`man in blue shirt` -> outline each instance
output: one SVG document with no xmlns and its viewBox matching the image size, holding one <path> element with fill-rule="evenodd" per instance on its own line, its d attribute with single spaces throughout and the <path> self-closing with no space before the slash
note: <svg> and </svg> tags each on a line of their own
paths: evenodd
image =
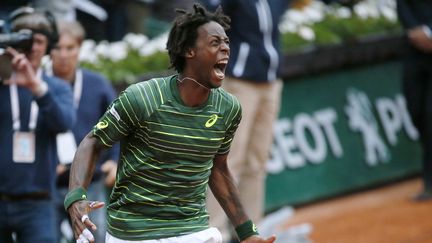
<svg viewBox="0 0 432 243">
<path fill-rule="evenodd" d="M 56 242 L 55 215 L 52 199 L 55 190 L 56 148 L 56 134 L 72 128 L 75 120 L 75 114 L 73 109 L 71 88 L 61 80 L 44 76 L 40 68 L 41 59 L 47 52 L 50 46 L 56 42 L 55 25 L 48 13 L 25 7 L 12 12 L 10 26 L 13 32 L 23 29 L 30 29 L 33 33 L 33 42 L 31 50 L 25 53 L 20 53 L 11 47 L 5 51 L 11 56 L 13 73 L 10 79 L 6 80 L 0 86 L 0 182 L 0 242 L 12 242 L 12 236 L 14 232 L 18 242 L 28 243 L 33 242 Z"/>
<path fill-rule="evenodd" d="M 83 68 L 79 68 L 79 58 L 80 48 L 85 37 L 85 33 L 84 29 L 79 22 L 59 21 L 57 25 L 59 34 L 59 40 L 51 52 L 52 66 L 48 68 L 47 73 L 61 78 L 67 82 L 73 89 L 74 101 L 74 105 L 77 112 L 77 122 L 70 132 L 60 135 L 57 141 L 60 163 L 57 168 L 58 177 L 57 184 L 59 192 L 57 203 L 57 209 L 59 216 L 58 223 L 68 219 L 68 215 L 64 209 L 63 202 L 68 190 L 70 166 L 76 147 L 103 115 L 111 102 L 115 99 L 116 94 L 109 81 L 99 74 Z M 106 185 L 110 188 L 114 185 L 115 178 L 119 153 L 119 144 L 115 144 L 112 148 L 102 155 L 96 166 L 92 181 L 88 188 L 88 196 L 100 201 L 107 201 Z M 106 230 L 106 209 L 93 211 L 90 217 L 98 226 L 97 232 L 94 234 L 95 238 L 95 242 L 104 242 Z M 68 138 L 68 134 L 70 134 L 71 142 L 61 138 Z M 68 158 L 60 153 L 73 155 Z"/>
</svg>

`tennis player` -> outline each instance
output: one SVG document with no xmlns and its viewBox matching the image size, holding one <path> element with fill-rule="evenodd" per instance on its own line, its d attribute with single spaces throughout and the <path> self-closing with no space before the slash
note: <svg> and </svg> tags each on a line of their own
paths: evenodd
<svg viewBox="0 0 432 243">
<path fill-rule="evenodd" d="M 239 240 L 245 243 L 271 243 L 275 241 L 274 235 L 265 239 L 259 236 L 256 227 L 246 214 L 240 202 L 235 184 L 227 165 L 227 157 L 233 137 L 241 119 L 241 106 L 236 98 L 219 87 L 225 76 L 225 69 L 230 54 L 229 40 L 225 32 L 229 27 L 229 18 L 219 9 L 214 12 L 209 12 L 200 5 L 196 4 L 191 12 L 179 10 L 180 15 L 176 18 L 170 31 L 167 46 L 172 67 L 177 71 L 176 75 L 157 78 L 131 85 L 114 101 L 100 120 L 80 144 L 72 164 L 69 188 L 69 192 L 65 200 L 65 207 L 71 217 L 75 237 L 78 242 L 95 242 L 91 230 L 97 229 L 89 217 L 89 212 L 104 206 L 103 202 L 87 200 L 86 189 L 90 182 L 98 156 L 103 149 L 108 148 L 118 141 L 122 144 L 115 185 L 111 194 L 108 207 L 106 243 L 140 242 L 145 243 L 218 243 L 223 241 L 218 229 L 209 227 L 206 206 L 206 191 L 209 186 L 225 211 L 236 230 Z"/>
</svg>

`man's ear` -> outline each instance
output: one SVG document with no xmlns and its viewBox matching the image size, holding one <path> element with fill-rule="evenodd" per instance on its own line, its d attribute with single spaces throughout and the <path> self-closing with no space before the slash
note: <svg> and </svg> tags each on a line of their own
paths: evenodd
<svg viewBox="0 0 432 243">
<path fill-rule="evenodd" d="M 189 48 L 185 53 L 185 57 L 188 58 L 193 58 L 195 55 L 195 50 L 193 48 Z"/>
</svg>

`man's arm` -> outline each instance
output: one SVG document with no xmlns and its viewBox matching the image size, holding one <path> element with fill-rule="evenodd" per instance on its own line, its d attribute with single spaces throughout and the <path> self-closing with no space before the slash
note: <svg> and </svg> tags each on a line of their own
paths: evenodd
<svg viewBox="0 0 432 243">
<path fill-rule="evenodd" d="M 71 167 L 71 171 L 69 185 L 69 190 L 72 190 L 76 188 L 81 187 L 87 188 L 91 181 L 95 168 L 97 160 L 100 154 L 104 147 L 104 145 L 90 132 L 81 142 L 78 147 Z"/>
<path fill-rule="evenodd" d="M 6 49 L 7 56 L 8 54 L 11 58 L 11 62 L 14 75 L 9 80 L 5 80 L 5 84 L 15 84 L 29 90 L 33 94 L 34 98 L 38 105 L 40 113 L 45 114 L 45 117 L 50 117 L 43 122 L 45 122 L 49 130 L 56 133 L 66 131 L 72 128 L 76 118 L 75 112 L 73 112 L 73 97 L 71 88 L 58 80 L 58 82 L 51 82 L 50 86 L 39 78 L 30 61 L 25 55 L 10 47 Z"/>
<path fill-rule="evenodd" d="M 217 155 L 214 160 L 212 171 L 209 181 L 209 185 L 214 195 L 218 201 L 221 206 L 224 210 L 232 224 L 235 226 L 239 225 L 249 219 L 246 214 L 241 204 L 238 191 L 236 187 L 234 179 L 231 174 L 228 168 L 227 161 L 227 155 Z"/>
<path fill-rule="evenodd" d="M 111 188 L 114 186 L 116 177 L 117 167 L 117 162 L 119 158 L 120 150 L 120 146 L 118 142 L 109 149 L 105 159 L 102 165 L 101 164 L 101 169 L 104 174 L 104 178 L 105 186 Z M 110 104 L 114 101 L 117 96 L 117 93 L 106 78 L 101 76 L 102 82 L 101 88 L 103 93 L 103 97 L 101 107 L 101 112 L 103 112 L 109 108 Z"/>
<path fill-rule="evenodd" d="M 87 229 L 87 227 L 95 231 L 96 227 L 87 216 L 91 211 L 104 206 L 104 202 L 92 202 L 88 201 L 85 192 L 86 189 L 90 183 L 94 172 L 97 160 L 101 152 L 106 147 L 90 132 L 81 142 L 75 155 L 71 168 L 69 186 L 69 192 L 65 200 L 65 206 L 70 216 L 74 233 L 75 239 L 79 239 L 81 236 L 87 238 L 89 242 L 94 242 L 94 238 Z"/>
<path fill-rule="evenodd" d="M 228 153 L 223 155 L 216 155 L 213 164 L 212 172 L 210 176 L 209 183 L 210 188 L 221 206 L 236 229 L 237 233 L 240 227 L 245 226 L 249 220 L 249 218 L 245 212 L 239 198 L 239 194 L 233 177 L 232 177 L 227 164 L 227 159 Z M 271 243 L 275 241 L 275 237 L 274 236 L 264 239 L 258 236 L 255 226 L 251 225 L 252 228 L 245 230 L 249 232 L 245 233 L 251 236 L 246 238 L 241 242 L 248 243 L 258 242 L 267 243 Z M 241 231 L 245 232 L 244 227 Z"/>
</svg>

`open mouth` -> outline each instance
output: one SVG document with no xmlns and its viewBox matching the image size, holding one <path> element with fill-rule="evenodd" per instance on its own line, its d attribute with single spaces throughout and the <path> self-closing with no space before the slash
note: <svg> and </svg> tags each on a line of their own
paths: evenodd
<svg viewBox="0 0 432 243">
<path fill-rule="evenodd" d="M 214 66 L 214 71 L 216 76 L 220 79 L 224 79 L 225 75 L 225 71 L 228 61 L 227 59 L 225 59 L 218 61 Z"/>
</svg>

